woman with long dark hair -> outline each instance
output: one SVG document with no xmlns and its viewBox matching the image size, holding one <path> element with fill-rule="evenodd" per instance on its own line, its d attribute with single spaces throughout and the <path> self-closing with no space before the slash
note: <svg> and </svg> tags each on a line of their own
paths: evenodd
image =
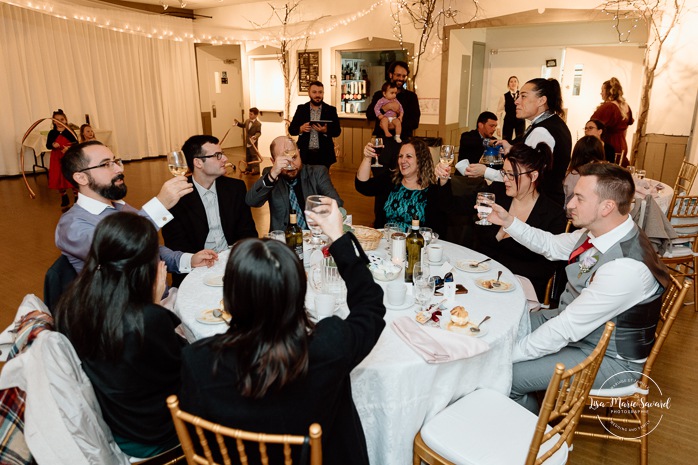
<svg viewBox="0 0 698 465">
<path fill-rule="evenodd" d="M 515 101 L 517 118 L 524 118 L 532 122 L 522 137 L 514 142 L 523 142 L 530 147 L 536 147 L 541 142 L 547 143 L 553 154 L 553 160 L 550 172 L 541 185 L 541 191 L 545 193 L 562 208 L 564 200 L 563 182 L 566 170 L 570 160 L 572 145 L 572 140 L 570 131 L 563 119 L 564 113 L 562 96 L 559 82 L 554 79 L 537 78 L 528 81 L 521 89 L 518 97 Z M 480 164 L 471 164 L 466 170 L 466 174 L 470 176 L 482 176 L 491 181 L 502 181 L 501 177 L 497 171 Z M 512 144 L 502 139 L 500 143 L 506 154 L 511 148 Z"/>
<path fill-rule="evenodd" d="M 93 386 L 104 417 L 121 449 L 127 454 L 137 457 L 151 457 L 176 446 L 178 441 L 166 403 L 166 397 L 177 392 L 180 384 L 181 352 L 183 341 L 174 331 L 181 322 L 173 313 L 157 304 L 165 290 L 166 268 L 159 258 L 158 234 L 148 219 L 131 213 L 117 212 L 103 219 L 96 227 L 91 248 L 81 273 L 59 301 L 55 313 L 56 328 L 71 341 Z"/>
<path fill-rule="evenodd" d="M 244 239 L 233 245 L 223 280 L 224 306 L 233 316 L 227 333 L 202 340 L 185 349 L 183 353 L 181 399 L 182 409 L 223 425 L 258 432 L 306 435 L 312 422 L 318 422 L 323 430 L 323 462 L 331 464 L 369 464 L 364 434 L 351 394 L 350 373 L 374 347 L 385 325 L 383 318 L 385 310 L 381 288 L 373 280 L 367 266 L 368 260 L 357 240 L 351 233 L 343 234 L 342 219 L 335 200 L 326 199 L 330 214 L 324 218 L 306 210 L 307 217 L 317 223 L 333 242 L 329 249 L 347 286 L 347 303 L 351 314 L 344 320 L 334 315 L 313 324 L 305 310 L 306 282 L 305 271 L 293 251 L 281 242 L 267 239 Z M 255 454 L 254 448 L 248 448 L 248 454 Z"/>
<path fill-rule="evenodd" d="M 595 136 L 590 135 L 582 137 L 578 140 L 574 147 L 570 163 L 566 173 L 564 182 L 565 198 L 565 209 L 573 195 L 574 188 L 580 177 L 578 172 L 578 168 L 588 163 L 604 161 L 604 150 L 602 141 Z"/>
<path fill-rule="evenodd" d="M 504 158 L 504 167 L 502 171 L 503 183 L 493 183 L 491 188 L 496 194 L 497 203 L 514 216 L 529 225 L 556 234 L 564 232 L 566 221 L 565 213 L 539 188 L 549 172 L 552 159 L 552 154 L 548 145 L 541 142 L 534 149 L 523 143 L 514 144 Z M 514 273 L 528 278 L 533 285 L 539 301 L 543 302 L 547 283 L 559 264 L 552 262 L 515 241 L 499 226 L 475 226 L 475 249 L 501 263 Z"/>
</svg>

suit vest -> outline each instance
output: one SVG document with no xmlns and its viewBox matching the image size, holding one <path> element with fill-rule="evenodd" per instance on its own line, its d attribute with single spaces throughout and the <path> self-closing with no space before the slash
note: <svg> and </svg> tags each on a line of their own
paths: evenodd
<svg viewBox="0 0 698 465">
<path fill-rule="evenodd" d="M 511 96 L 511 92 L 507 92 L 504 94 L 505 102 L 505 113 L 504 120 L 511 122 L 516 122 L 517 118 L 516 117 L 516 113 L 515 98 Z M 518 97 L 519 93 L 517 90 L 516 94 Z"/>
<path fill-rule="evenodd" d="M 629 258 L 643 262 L 648 268 L 660 285 L 658 291 L 653 295 L 625 311 L 611 320 L 616 324 L 606 354 L 613 358 L 620 357 L 627 360 L 641 360 L 648 356 L 654 343 L 654 337 L 659 317 L 663 292 L 669 284 L 669 272 L 659 259 L 647 237 L 637 226 L 633 224 L 633 229 L 624 237 L 603 254 L 597 251 L 594 257 L 598 257 L 596 263 L 586 272 L 581 272 L 580 262 L 569 264 L 566 268 L 568 282 L 565 290 L 560 299 L 560 311 L 564 310 L 588 285 L 597 270 L 604 264 L 620 258 Z M 604 330 L 603 324 L 581 340 L 569 345 L 581 349 L 587 354 L 591 353 L 598 343 Z M 587 232 L 580 239 L 575 248 L 579 247 L 587 238 Z"/>
</svg>

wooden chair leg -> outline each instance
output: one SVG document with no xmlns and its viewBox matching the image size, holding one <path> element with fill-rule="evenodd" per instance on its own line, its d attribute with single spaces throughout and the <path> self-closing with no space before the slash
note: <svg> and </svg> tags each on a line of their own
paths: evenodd
<svg viewBox="0 0 698 465">
<path fill-rule="evenodd" d="M 648 410 L 645 406 L 640 406 L 640 418 L 641 434 L 642 434 L 640 446 L 640 465 L 648 465 L 648 441 L 649 437 L 648 424 Z"/>
</svg>

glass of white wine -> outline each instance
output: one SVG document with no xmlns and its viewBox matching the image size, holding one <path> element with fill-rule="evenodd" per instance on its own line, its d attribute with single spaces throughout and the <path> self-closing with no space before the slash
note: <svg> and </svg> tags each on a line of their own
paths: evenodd
<svg viewBox="0 0 698 465">
<path fill-rule="evenodd" d="M 452 145 L 442 145 L 440 148 L 440 163 L 446 167 L 450 170 L 450 165 L 453 163 L 455 155 L 455 147 Z M 452 178 L 449 175 L 448 179 Z"/>
<path fill-rule="evenodd" d="M 331 205 L 326 196 L 320 195 L 311 195 L 306 198 L 305 210 L 313 212 L 320 216 L 328 216 L 331 211 Z M 312 233 L 311 245 L 318 246 L 321 242 L 322 229 L 317 224 L 308 217 L 305 218 Z"/>
<path fill-rule="evenodd" d="M 168 168 L 173 176 L 185 175 L 188 171 L 188 167 L 184 153 L 181 151 L 172 151 L 168 153 Z"/>
</svg>

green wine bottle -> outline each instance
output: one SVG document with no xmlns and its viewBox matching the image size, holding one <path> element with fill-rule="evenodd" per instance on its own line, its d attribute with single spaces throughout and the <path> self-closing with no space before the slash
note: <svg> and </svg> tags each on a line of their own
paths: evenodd
<svg viewBox="0 0 698 465">
<path fill-rule="evenodd" d="M 285 232 L 285 237 L 286 243 L 297 255 L 302 265 L 303 263 L 303 234 L 301 229 L 297 223 L 297 215 L 295 210 L 291 210 L 289 224 Z"/>
<path fill-rule="evenodd" d="M 419 262 L 421 258 L 421 252 L 424 245 L 424 238 L 419 232 L 420 224 L 418 219 L 414 218 L 412 221 L 412 229 L 406 240 L 407 267 L 405 271 L 405 281 L 412 284 L 413 270 L 415 263 Z"/>
</svg>

